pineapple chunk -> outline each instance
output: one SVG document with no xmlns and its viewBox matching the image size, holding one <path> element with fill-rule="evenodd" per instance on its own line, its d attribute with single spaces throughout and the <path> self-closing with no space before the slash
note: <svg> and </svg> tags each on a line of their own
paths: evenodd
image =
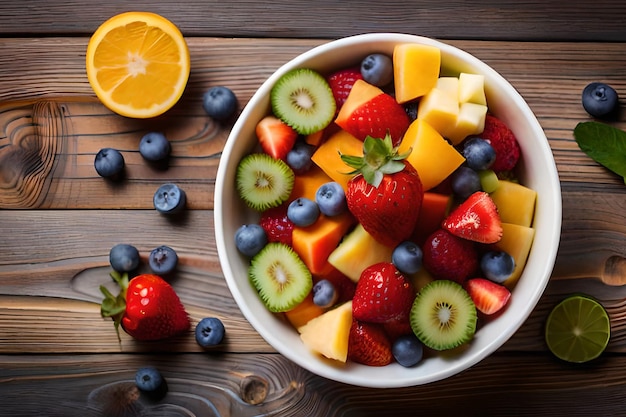
<svg viewBox="0 0 626 417">
<path fill-rule="evenodd" d="M 468 136 L 482 133 L 484 127 L 487 110 L 487 106 L 485 105 L 468 102 L 460 104 L 458 116 L 454 128 L 449 130 L 447 137 L 453 145 L 457 145 L 463 141 Z"/>
<path fill-rule="evenodd" d="M 495 191 L 490 194 L 498 210 L 502 222 L 517 224 L 523 226 L 530 227 L 533 221 L 537 192 L 518 183 L 502 180 Z"/>
<path fill-rule="evenodd" d="M 348 301 L 340 306 L 308 321 L 308 323 L 298 329 L 300 333 L 300 337 L 304 344 L 310 349 L 328 358 L 342 362 L 346 362 L 348 351 L 348 342 L 350 329 L 352 322 L 352 301 Z"/>
<path fill-rule="evenodd" d="M 435 88 L 449 93 L 455 97 L 459 97 L 459 78 L 451 76 L 445 76 L 439 78 L 436 83 Z"/>
<path fill-rule="evenodd" d="M 445 90 L 441 90 L 437 88 L 434 88 L 422 98 L 419 104 L 417 114 L 417 118 L 423 120 L 428 123 L 444 137 L 448 136 L 452 128 L 456 125 L 456 121 L 459 114 L 459 106 L 457 96 Z"/>
<path fill-rule="evenodd" d="M 459 78 L 459 103 L 466 103 L 466 102 L 484 105 L 486 106 L 487 104 L 484 88 L 484 76 L 479 74 L 460 73 Z"/>
</svg>

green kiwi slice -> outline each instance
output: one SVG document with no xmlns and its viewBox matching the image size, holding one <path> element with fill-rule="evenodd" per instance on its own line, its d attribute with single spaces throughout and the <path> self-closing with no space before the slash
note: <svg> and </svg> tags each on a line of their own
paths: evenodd
<svg viewBox="0 0 626 417">
<path fill-rule="evenodd" d="M 477 314 L 475 306 L 470 296 L 462 286 L 454 281 L 444 280 L 435 280 L 423 287 L 417 295 L 411 310 L 410 323 L 414 333 L 424 345 L 438 351 L 455 348 L 471 340 L 476 330 Z"/>
<path fill-rule="evenodd" d="M 258 211 L 263 211 L 278 206 L 288 199 L 293 188 L 295 176 L 294 172 L 284 161 L 275 159 L 268 154 L 260 153 L 254 153 L 246 156 L 241 160 L 237 168 L 236 177 L 236 186 L 239 194 L 249 207 Z"/>
<path fill-rule="evenodd" d="M 270 95 L 271 106 L 275 115 L 302 135 L 312 134 L 325 128 L 332 120 L 336 111 L 336 103 L 331 89 L 325 78 L 316 71 L 305 68 L 299 68 L 290 71 L 281 76 L 272 88 Z"/>
<path fill-rule="evenodd" d="M 273 242 L 267 244 L 259 253 L 252 258 L 249 270 L 249 277 L 263 302 L 271 312 L 284 312 L 292 309 L 304 300 L 312 288 L 312 275 L 304 263 L 290 246 L 282 243 Z"/>
</svg>

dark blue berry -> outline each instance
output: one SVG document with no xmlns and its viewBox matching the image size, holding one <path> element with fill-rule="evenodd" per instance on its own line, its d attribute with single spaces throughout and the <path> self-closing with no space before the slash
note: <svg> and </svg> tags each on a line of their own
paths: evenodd
<svg viewBox="0 0 626 417">
<path fill-rule="evenodd" d="M 249 257 L 252 257 L 258 253 L 268 242 L 267 234 L 263 228 L 257 224 L 249 224 L 240 226 L 235 233 L 235 243 L 238 250 L 243 254 Z"/>
<path fill-rule="evenodd" d="M 423 254 L 421 248 L 415 243 L 411 241 L 404 241 L 394 248 L 392 255 L 392 262 L 399 271 L 408 274 L 412 274 L 417 272 L 421 269 L 422 265 Z"/>
<path fill-rule="evenodd" d="M 515 260 L 511 255 L 503 251 L 489 251 L 482 256 L 480 264 L 481 269 L 486 278 L 501 284 L 505 282 L 513 273 L 515 266 Z"/>
<path fill-rule="evenodd" d="M 98 175 L 106 178 L 115 179 L 119 178 L 123 174 L 125 163 L 123 156 L 118 150 L 111 148 L 103 148 L 96 154 L 94 162 L 94 167 Z"/>
<path fill-rule="evenodd" d="M 171 151 L 171 145 L 169 141 L 165 136 L 165 135 L 159 132 L 151 132 L 144 135 L 141 139 L 139 146 L 139 151 L 142 157 L 148 161 L 155 162 L 165 161 L 169 158 Z"/>
<path fill-rule="evenodd" d="M 311 225 L 316 222 L 320 214 L 319 208 L 316 202 L 304 197 L 300 197 L 290 203 L 287 209 L 287 216 L 296 226 L 305 227 Z"/>
<path fill-rule="evenodd" d="M 582 104 L 584 109 L 592 116 L 598 118 L 608 118 L 614 116 L 617 112 L 619 105 L 619 100 L 617 92 L 610 86 L 606 84 L 598 82 L 589 83 L 583 90 L 582 95 Z"/>
<path fill-rule="evenodd" d="M 154 399 L 159 399 L 165 396 L 167 392 L 167 385 L 166 381 L 158 370 L 153 367 L 145 367 L 138 370 L 135 375 L 135 384 L 140 391 Z"/>
<path fill-rule="evenodd" d="M 415 121 L 417 118 L 417 114 L 419 101 L 412 101 L 404 104 L 404 108 L 411 121 Z"/>
<path fill-rule="evenodd" d="M 367 56 L 361 63 L 361 68 L 360 70 L 364 80 L 370 84 L 380 87 L 383 87 L 389 84 L 393 79 L 393 63 L 391 58 L 387 55 L 378 53 L 374 53 Z"/>
<path fill-rule="evenodd" d="M 477 171 L 489 169 L 496 159 L 496 154 L 494 149 L 488 141 L 480 138 L 470 138 L 464 143 L 463 150 L 463 155 L 466 159 L 467 166 Z"/>
<path fill-rule="evenodd" d="M 208 317 L 203 319 L 196 325 L 195 332 L 195 337 L 196 341 L 201 347 L 206 348 L 217 346 L 223 341 L 225 334 L 225 328 L 221 320 L 215 317 Z"/>
<path fill-rule="evenodd" d="M 203 96 L 203 108 L 210 117 L 217 120 L 224 120 L 229 118 L 235 114 L 238 106 L 238 101 L 233 91 L 226 87 L 221 86 L 217 86 L 209 89 Z"/>
<path fill-rule="evenodd" d="M 300 174 L 309 170 L 312 165 L 312 160 L 311 158 L 315 150 L 315 147 L 307 143 L 304 140 L 298 139 L 291 150 L 287 154 L 285 159 L 287 164 L 289 165 L 296 174 Z"/>
<path fill-rule="evenodd" d="M 166 214 L 174 214 L 183 210 L 186 203 L 186 195 L 184 191 L 175 184 L 168 183 L 160 186 L 154 194 L 153 201 L 155 209 L 161 213 Z"/>
<path fill-rule="evenodd" d="M 335 216 L 344 213 L 347 209 L 347 203 L 344 189 L 338 182 L 328 182 L 320 186 L 316 192 L 315 199 L 321 213 L 327 216 Z"/>
<path fill-rule="evenodd" d="M 453 192 L 462 199 L 465 199 L 475 192 L 481 190 L 481 183 L 479 174 L 474 170 L 466 166 L 461 166 L 451 175 L 450 182 Z"/>
<path fill-rule="evenodd" d="M 312 289 L 313 295 L 313 303 L 323 308 L 328 308 L 334 305 L 338 298 L 338 293 L 333 285 L 329 280 L 323 279 L 314 284 Z"/>
<path fill-rule="evenodd" d="M 117 244 L 110 250 L 109 257 L 110 266 L 116 271 L 121 272 L 130 272 L 136 269 L 140 262 L 140 257 L 137 248 L 129 244 Z"/>
<path fill-rule="evenodd" d="M 152 250 L 148 259 L 149 266 L 155 274 L 164 275 L 170 274 L 176 269 L 178 262 L 178 256 L 175 250 L 168 246 L 162 245 Z"/>
<path fill-rule="evenodd" d="M 392 346 L 392 353 L 396 361 L 401 365 L 405 367 L 410 367 L 415 365 L 421 361 L 423 356 L 423 346 L 416 336 L 412 334 L 399 336 L 393 343 Z"/>
</svg>

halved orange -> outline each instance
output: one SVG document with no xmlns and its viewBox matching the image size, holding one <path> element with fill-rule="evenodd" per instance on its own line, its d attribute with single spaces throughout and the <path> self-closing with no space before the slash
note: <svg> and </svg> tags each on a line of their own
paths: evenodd
<svg viewBox="0 0 626 417">
<path fill-rule="evenodd" d="M 102 103 L 111 110 L 123 116 L 135 118 L 148 118 L 160 115 L 172 107 L 180 98 L 188 81 L 190 69 L 190 59 L 188 47 L 181 32 L 172 22 L 157 14 L 148 12 L 133 11 L 119 14 L 105 21 L 93 34 L 88 44 L 86 56 L 87 77 L 92 88 Z"/>
</svg>

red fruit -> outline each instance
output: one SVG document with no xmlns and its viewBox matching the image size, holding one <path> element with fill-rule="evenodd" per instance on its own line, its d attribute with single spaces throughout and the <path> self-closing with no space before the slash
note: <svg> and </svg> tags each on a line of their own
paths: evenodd
<svg viewBox="0 0 626 417">
<path fill-rule="evenodd" d="M 464 286 L 472 299 L 477 309 L 485 315 L 491 315 L 501 310 L 508 302 L 511 296 L 511 292 L 504 286 L 484 278 L 472 278 L 467 281 Z"/>
<path fill-rule="evenodd" d="M 501 238 L 503 233 L 500 217 L 495 204 L 488 193 L 480 191 L 474 193 L 453 210 L 443 222 L 442 227 L 454 235 L 469 240 L 481 243 L 490 244 L 498 242 Z"/>
<path fill-rule="evenodd" d="M 374 323 L 385 323 L 391 321 L 404 319 L 409 315 L 416 293 L 412 283 L 389 262 L 382 262 L 370 266 L 363 271 L 357 284 L 353 299 L 353 316 L 356 320 Z"/>
<path fill-rule="evenodd" d="M 519 144 L 515 136 L 505 123 L 492 115 L 488 114 L 485 120 L 485 127 L 480 137 L 490 142 L 496 153 L 496 158 L 491 167 L 495 172 L 508 171 L 514 169 L 520 157 L 520 149 Z"/>
<path fill-rule="evenodd" d="M 117 296 L 113 296 L 105 287 L 101 286 L 101 290 L 105 296 L 101 308 L 102 317 L 112 317 L 117 331 L 120 324 L 125 332 L 134 338 L 140 340 L 158 340 L 168 338 L 179 334 L 189 329 L 190 325 L 190 320 L 178 296 L 170 284 L 157 275 L 147 274 L 139 275 L 128 281 L 128 274 L 111 273 L 112 278 L 120 285 L 121 291 Z"/>
<path fill-rule="evenodd" d="M 363 79 L 359 67 L 354 67 L 337 71 L 329 76 L 327 80 L 329 84 L 336 102 L 337 111 L 339 111 L 340 107 L 344 104 L 355 82 L 360 79 Z"/>
<path fill-rule="evenodd" d="M 355 169 L 358 174 L 349 181 L 346 193 L 347 204 L 350 211 L 367 232 L 380 243 L 392 247 L 409 238 L 416 226 L 424 194 L 422 184 L 417 171 L 408 163 L 401 158 L 392 147 L 389 135 L 382 140 L 368 137 L 364 143 L 365 157 L 349 157 L 341 156 L 343 160 Z"/>
<path fill-rule="evenodd" d="M 292 246 L 292 237 L 294 225 L 289 219 L 287 215 L 287 209 L 288 205 L 283 205 L 269 209 L 263 212 L 260 219 L 259 224 L 265 231 L 269 242 L 280 242 Z"/>
<path fill-rule="evenodd" d="M 266 116 L 257 123 L 255 131 L 262 149 L 266 153 L 277 159 L 284 159 L 289 151 L 292 149 L 299 134 L 294 129 L 276 117 L 272 116 Z"/>
<path fill-rule="evenodd" d="M 391 321 L 383 324 L 384 329 L 390 340 L 393 341 L 399 337 L 405 335 L 411 334 L 413 331 L 411 327 L 409 317 Z"/>
<path fill-rule="evenodd" d="M 356 283 L 349 278 L 330 264 L 328 264 L 326 268 L 320 273 L 315 275 L 316 280 L 326 279 L 333 284 L 338 294 L 338 298 L 337 303 L 340 304 L 348 301 L 352 299 L 354 295 L 356 287 Z"/>
<path fill-rule="evenodd" d="M 383 93 L 373 98 L 355 109 L 345 122 L 343 128 L 354 136 L 361 140 L 365 140 L 366 136 L 371 136 L 375 138 L 383 138 L 388 134 L 391 136 L 393 145 L 398 146 L 411 121 L 403 107 L 390 95 Z"/>
<path fill-rule="evenodd" d="M 423 246 L 423 265 L 425 269 L 437 278 L 451 280 L 460 283 L 476 272 L 479 266 L 478 258 L 478 254 L 473 242 L 453 235 L 445 230 L 441 229 L 431 234 L 426 240 Z"/>
<path fill-rule="evenodd" d="M 375 324 L 359 322 L 358 320 L 353 320 L 349 335 L 348 348 L 348 358 L 352 361 L 370 366 L 384 366 L 390 364 L 393 360 L 393 356 L 391 350 L 391 342 L 387 337 L 383 328 Z"/>
</svg>

